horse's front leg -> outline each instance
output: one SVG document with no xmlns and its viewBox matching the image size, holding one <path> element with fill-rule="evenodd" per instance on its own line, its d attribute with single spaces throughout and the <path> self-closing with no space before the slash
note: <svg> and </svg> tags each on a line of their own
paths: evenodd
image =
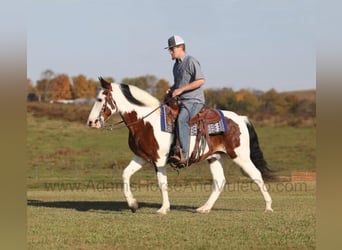
<svg viewBox="0 0 342 250">
<path fill-rule="evenodd" d="M 217 160 L 213 161 L 215 162 L 210 163 L 210 169 L 213 179 L 213 189 L 211 194 L 207 202 L 201 207 L 197 208 L 196 212 L 203 213 L 209 213 L 219 196 L 223 189 L 225 185 L 226 181 L 221 160 L 219 156 L 216 156 Z"/>
<path fill-rule="evenodd" d="M 133 174 L 142 168 L 142 167 L 145 162 L 146 161 L 137 156 L 134 156 L 134 157 L 126 168 L 124 169 L 122 177 L 123 179 L 123 191 L 129 207 L 133 213 L 136 212 L 137 208 L 138 208 L 138 204 L 135 198 L 134 198 L 130 188 L 130 179 Z"/>
<path fill-rule="evenodd" d="M 161 208 L 156 212 L 162 214 L 167 214 L 168 211 L 170 211 L 170 204 L 168 194 L 167 174 L 167 173 L 165 165 L 164 167 L 157 167 L 157 175 L 158 183 L 162 196 L 162 204 Z"/>
</svg>

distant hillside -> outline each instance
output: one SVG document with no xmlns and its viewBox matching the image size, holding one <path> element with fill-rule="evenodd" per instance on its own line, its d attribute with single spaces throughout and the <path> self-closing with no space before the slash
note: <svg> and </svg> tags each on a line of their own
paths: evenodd
<svg viewBox="0 0 342 250">
<path fill-rule="evenodd" d="M 314 89 L 310 90 L 304 90 L 294 91 L 282 92 L 282 94 L 288 95 L 292 95 L 296 97 L 300 100 L 304 100 L 315 101 L 316 99 L 316 90 Z"/>
</svg>

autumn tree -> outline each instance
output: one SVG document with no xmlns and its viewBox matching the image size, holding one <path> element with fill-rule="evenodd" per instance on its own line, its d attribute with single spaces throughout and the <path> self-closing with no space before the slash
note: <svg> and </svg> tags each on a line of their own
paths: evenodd
<svg viewBox="0 0 342 250">
<path fill-rule="evenodd" d="M 96 82 L 93 80 L 89 79 L 89 80 L 83 75 L 78 75 L 80 76 L 72 77 L 73 86 L 72 89 L 74 99 L 75 98 L 88 98 L 95 97 L 96 95 Z"/>
<path fill-rule="evenodd" d="M 296 115 L 298 115 L 305 118 L 310 117 L 315 117 L 316 115 L 316 102 L 305 99 L 301 100 L 299 100 L 291 107 L 290 112 Z"/>
<path fill-rule="evenodd" d="M 236 110 L 236 106 L 237 102 L 235 93 L 233 89 L 229 88 L 222 88 L 220 89 L 209 89 L 205 90 L 205 92 L 206 104 L 210 107 L 227 110 Z"/>
<path fill-rule="evenodd" d="M 100 87 L 100 83 L 92 79 L 88 79 L 89 95 L 90 96 L 86 98 L 95 97 L 96 97 L 98 90 Z M 114 83 L 114 78 L 113 81 Z"/>
<path fill-rule="evenodd" d="M 216 108 L 215 95 L 215 90 L 213 89 L 205 89 L 204 91 L 205 101 L 206 105 L 212 108 Z"/>
<path fill-rule="evenodd" d="M 49 96 L 51 100 L 66 99 L 70 99 L 72 98 L 71 85 L 69 78 L 66 74 L 61 74 L 59 75 L 58 75 L 50 81 L 51 89 L 50 96 Z"/>
<path fill-rule="evenodd" d="M 299 100 L 295 95 L 284 93 L 283 96 L 285 97 L 283 97 L 286 103 L 287 109 L 287 113 L 295 113 L 296 107 L 298 106 Z"/>
<path fill-rule="evenodd" d="M 287 105 L 285 100 L 283 96 L 276 91 L 275 89 L 271 89 L 260 96 L 260 105 L 259 110 L 263 113 L 265 113 L 273 115 L 280 114 L 284 114 L 287 110 Z"/>
<path fill-rule="evenodd" d="M 85 97 L 88 91 L 87 78 L 83 75 L 77 75 L 79 76 L 72 77 L 72 82 L 73 84 L 72 89 L 72 93 L 74 98 L 81 98 Z"/>
<path fill-rule="evenodd" d="M 236 93 L 236 101 L 237 101 L 236 105 L 236 109 L 241 112 L 251 114 L 256 112 L 259 106 L 259 101 L 256 95 L 254 94 L 250 91 L 245 89 L 242 89 L 237 92 Z"/>
<path fill-rule="evenodd" d="M 160 79 L 156 84 L 155 88 L 156 90 L 155 96 L 158 100 L 162 101 L 164 99 L 166 92 L 170 87 L 169 82 L 164 79 Z"/>
</svg>

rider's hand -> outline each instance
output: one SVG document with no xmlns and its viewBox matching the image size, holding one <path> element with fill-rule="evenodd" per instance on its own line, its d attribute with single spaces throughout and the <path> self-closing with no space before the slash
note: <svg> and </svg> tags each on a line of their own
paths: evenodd
<svg viewBox="0 0 342 250">
<path fill-rule="evenodd" d="M 172 94 L 172 97 L 174 97 L 182 94 L 183 92 L 184 91 L 180 88 L 176 89 L 175 89 Z"/>
</svg>

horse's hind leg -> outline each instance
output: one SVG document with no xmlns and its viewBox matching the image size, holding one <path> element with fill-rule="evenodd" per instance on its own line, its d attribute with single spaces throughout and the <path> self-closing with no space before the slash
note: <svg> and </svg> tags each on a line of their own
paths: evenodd
<svg viewBox="0 0 342 250">
<path fill-rule="evenodd" d="M 219 196 L 223 189 L 225 185 L 226 181 L 224 174 L 223 168 L 220 155 L 216 155 L 215 158 L 218 159 L 210 163 L 210 169 L 213 179 L 213 189 L 211 194 L 208 200 L 203 206 L 199 207 L 196 211 L 200 213 L 209 213 Z"/>
<path fill-rule="evenodd" d="M 123 179 L 123 191 L 129 207 L 133 213 L 137 211 L 138 205 L 135 198 L 134 198 L 130 188 L 130 179 L 133 174 L 142 168 L 142 165 L 146 162 L 138 156 L 134 156 L 134 157 L 127 167 L 124 169 L 122 177 Z"/>
<path fill-rule="evenodd" d="M 266 205 L 265 212 L 269 211 L 273 211 L 272 206 L 271 208 L 272 202 L 271 196 L 268 193 L 266 185 L 264 183 L 261 173 L 256 167 L 250 159 L 243 160 L 239 157 L 236 158 L 232 160 L 239 165 L 249 176 L 258 186 L 263 196 L 266 203 Z"/>
</svg>

